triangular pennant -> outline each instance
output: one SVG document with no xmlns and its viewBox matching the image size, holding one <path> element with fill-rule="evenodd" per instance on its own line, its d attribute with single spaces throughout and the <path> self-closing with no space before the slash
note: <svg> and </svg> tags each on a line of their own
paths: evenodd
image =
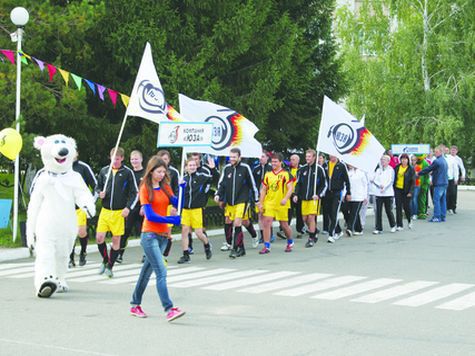
<svg viewBox="0 0 475 356">
<path fill-rule="evenodd" d="M 69 77 L 70 73 L 69 72 L 58 68 L 58 69 L 66 84 L 67 87 L 69 83 Z"/>
<path fill-rule="evenodd" d="M 94 93 L 94 95 L 96 94 L 96 90 L 94 82 L 90 81 L 91 80 L 84 79 L 93 93 Z"/>
<path fill-rule="evenodd" d="M 36 62 L 42 72 L 44 69 L 44 62 L 34 57 L 32 57 L 35 62 Z"/>
<path fill-rule="evenodd" d="M 15 56 L 13 51 L 11 50 L 0 50 L 1 53 L 13 64 L 15 64 Z"/>
<path fill-rule="evenodd" d="M 130 97 L 126 95 L 121 93 L 120 95 L 122 102 L 123 103 L 125 107 L 127 107 L 129 103 Z"/>
<path fill-rule="evenodd" d="M 23 52 L 20 52 L 21 55 L 24 56 L 31 61 L 32 57 L 27 54 Z"/>
<path fill-rule="evenodd" d="M 20 54 L 20 59 L 22 63 L 28 65 L 28 61 L 27 61 L 26 57 Z"/>
<path fill-rule="evenodd" d="M 114 108 L 116 107 L 117 99 L 118 92 L 108 88 L 107 91 L 111 100 L 111 101 L 113 104 Z"/>
<path fill-rule="evenodd" d="M 79 91 L 81 89 L 82 83 L 82 78 L 72 73 L 70 73 L 71 76 Z"/>
<path fill-rule="evenodd" d="M 99 84 L 96 84 L 98 89 L 98 94 L 101 100 L 104 101 L 104 96 L 103 94 L 106 88 L 103 86 Z"/>
<path fill-rule="evenodd" d="M 46 65 L 48 70 L 49 76 L 49 81 L 52 81 L 57 71 L 57 68 L 51 64 L 47 63 Z"/>
</svg>

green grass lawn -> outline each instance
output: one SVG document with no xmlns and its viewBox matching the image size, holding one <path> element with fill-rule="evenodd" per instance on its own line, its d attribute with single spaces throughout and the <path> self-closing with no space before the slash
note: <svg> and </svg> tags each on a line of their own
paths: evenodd
<svg viewBox="0 0 475 356">
<path fill-rule="evenodd" d="M 20 247 L 22 246 L 21 241 L 20 233 L 18 232 L 17 238 L 15 242 L 13 242 L 12 235 L 12 227 L 13 222 L 11 217 L 9 227 L 4 229 L 0 229 L 0 247 L 5 247 L 9 248 Z M 13 184 L 13 174 L 9 173 L 0 173 L 0 199 L 13 199 L 13 187 L 9 187 Z M 19 210 L 19 221 L 21 222 L 26 220 L 26 213 L 21 203 Z"/>
</svg>

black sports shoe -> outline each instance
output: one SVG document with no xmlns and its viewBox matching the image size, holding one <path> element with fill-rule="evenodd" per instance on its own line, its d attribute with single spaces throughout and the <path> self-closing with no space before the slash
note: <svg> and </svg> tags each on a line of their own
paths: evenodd
<svg viewBox="0 0 475 356">
<path fill-rule="evenodd" d="M 122 255 L 119 255 L 118 257 L 117 255 L 116 262 L 117 263 L 121 264 L 123 262 L 123 258 Z"/>
<path fill-rule="evenodd" d="M 229 256 L 231 259 L 235 259 L 237 256 L 238 258 L 237 253 L 237 249 L 232 249 L 229 255 Z"/>
<path fill-rule="evenodd" d="M 318 239 L 309 238 L 306 244 L 305 245 L 306 248 L 310 248 L 313 247 L 318 240 Z"/>
<path fill-rule="evenodd" d="M 206 257 L 207 260 L 211 259 L 212 255 L 211 244 L 208 249 L 205 249 L 205 253 Z"/>
<path fill-rule="evenodd" d="M 284 232 L 283 231 L 279 231 L 278 233 L 277 231 L 277 236 L 282 239 L 287 239 L 287 238 Z"/>
<path fill-rule="evenodd" d="M 80 253 L 79 258 L 79 266 L 84 266 L 86 263 L 86 257 L 87 253 Z"/>
<path fill-rule="evenodd" d="M 179 260 L 178 259 L 177 263 L 180 264 L 190 263 L 191 261 L 190 257 L 188 255 L 185 255 L 181 256 Z"/>
<path fill-rule="evenodd" d="M 236 252 L 236 257 L 241 257 L 246 255 L 246 253 L 244 247 L 238 247 L 237 251 Z"/>
<path fill-rule="evenodd" d="M 68 266 L 70 268 L 76 267 L 76 265 L 74 259 L 75 258 L 70 258 L 70 260 Z"/>
</svg>

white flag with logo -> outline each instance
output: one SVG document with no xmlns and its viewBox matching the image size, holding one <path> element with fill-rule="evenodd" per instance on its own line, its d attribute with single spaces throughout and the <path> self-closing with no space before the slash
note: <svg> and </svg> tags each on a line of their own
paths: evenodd
<svg viewBox="0 0 475 356">
<path fill-rule="evenodd" d="M 385 150 L 375 137 L 365 128 L 363 124 L 344 109 L 325 96 L 323 106 L 317 146 L 317 150 L 337 157 L 346 163 L 367 172 L 373 172 Z"/>
<path fill-rule="evenodd" d="M 168 120 L 167 115 L 168 109 L 163 90 L 154 65 L 150 44 L 147 42 L 140 66 L 137 75 L 126 112 L 127 116 L 137 116 L 158 123 L 162 121 Z"/>
<path fill-rule="evenodd" d="M 242 157 L 260 157 L 262 153 L 262 145 L 253 137 L 259 130 L 254 124 L 236 111 L 210 102 L 191 99 L 183 94 L 179 94 L 179 100 L 180 112 L 186 121 L 205 122 L 209 122 L 213 124 L 212 143 L 211 147 L 197 147 L 192 150 L 196 152 L 207 153 L 219 156 L 229 156 L 229 152 L 231 148 L 236 147 L 240 149 Z"/>
</svg>

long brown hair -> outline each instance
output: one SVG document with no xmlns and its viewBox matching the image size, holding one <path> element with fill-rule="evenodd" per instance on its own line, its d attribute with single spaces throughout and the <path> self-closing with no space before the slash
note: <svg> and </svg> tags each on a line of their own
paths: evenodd
<svg viewBox="0 0 475 356">
<path fill-rule="evenodd" d="M 162 190 L 167 196 L 170 199 L 172 195 L 172 191 L 170 185 L 170 181 L 167 164 L 159 157 L 155 155 L 150 158 L 147 164 L 147 167 L 140 185 L 140 187 L 145 186 L 148 196 L 150 203 L 153 201 L 153 193 L 152 172 L 156 169 L 160 167 L 165 167 L 166 171 L 164 178 L 159 183 L 159 185 Z"/>
</svg>

